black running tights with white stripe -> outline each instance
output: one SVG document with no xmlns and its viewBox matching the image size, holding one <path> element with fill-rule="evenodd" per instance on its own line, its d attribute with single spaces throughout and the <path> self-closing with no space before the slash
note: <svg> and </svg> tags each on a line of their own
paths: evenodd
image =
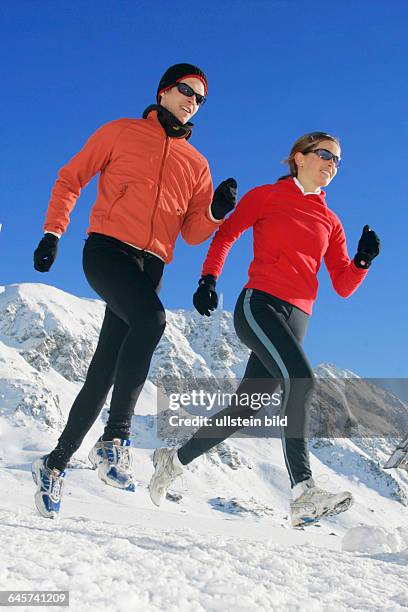
<svg viewBox="0 0 408 612">
<path fill-rule="evenodd" d="M 309 316 L 300 309 L 265 292 L 254 289 L 244 289 L 238 299 L 234 314 L 234 323 L 236 332 L 240 340 L 252 351 L 242 380 L 236 393 L 254 392 L 254 379 L 262 379 L 262 390 L 265 391 L 265 380 L 270 380 L 270 394 L 283 386 L 281 416 L 287 416 L 287 428 L 281 427 L 281 437 L 285 462 L 292 487 L 296 484 L 311 477 L 310 463 L 306 437 L 307 413 L 314 387 L 314 373 L 301 346 L 306 332 Z M 213 419 L 211 425 L 199 429 L 190 440 L 178 450 L 178 456 L 182 464 L 186 465 L 237 431 L 239 427 L 223 427 L 222 432 Z M 256 415 L 251 407 L 231 405 L 217 414 L 217 418 L 225 416 L 248 418 Z"/>
</svg>

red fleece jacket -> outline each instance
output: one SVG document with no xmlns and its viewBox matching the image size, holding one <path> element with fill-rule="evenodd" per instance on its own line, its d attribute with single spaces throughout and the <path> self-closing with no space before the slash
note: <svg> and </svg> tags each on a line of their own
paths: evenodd
<svg viewBox="0 0 408 612">
<path fill-rule="evenodd" d="M 271 185 L 256 187 L 243 196 L 235 210 L 215 234 L 202 269 L 202 275 L 213 274 L 216 278 L 220 275 L 227 255 L 232 245 L 246 229 L 253 226 L 253 239 L 254 257 L 248 271 L 249 279 L 245 287 L 264 291 L 290 303 L 311 315 L 318 288 L 317 276 L 323 257 L 331 278 L 333 286 L 337 293 L 344 298 L 350 296 L 362 282 L 369 270 L 358 269 L 348 255 L 344 230 L 338 216 L 326 206 L 325 193 L 304 195 L 292 179 L 288 178 Z"/>
<path fill-rule="evenodd" d="M 92 208 L 87 233 L 97 232 L 110 236 L 157 255 L 167 263 L 172 260 L 175 243 L 179 234 L 190 244 L 199 244 L 208 238 L 222 222 L 213 218 L 211 212 L 213 193 L 212 181 L 207 160 L 184 138 L 172 138 L 167 136 L 157 117 L 157 110 L 152 109 L 145 119 L 119 119 L 103 125 L 92 135 L 81 151 L 62 167 L 51 195 L 43 231 L 62 234 L 66 231 L 71 213 L 82 190 L 95 174 L 99 174 L 97 198 Z"/>
</svg>

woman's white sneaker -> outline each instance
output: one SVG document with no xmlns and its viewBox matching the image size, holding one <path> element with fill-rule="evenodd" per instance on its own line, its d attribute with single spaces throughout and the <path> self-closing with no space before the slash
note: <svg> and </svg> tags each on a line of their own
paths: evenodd
<svg viewBox="0 0 408 612">
<path fill-rule="evenodd" d="M 154 451 L 153 458 L 153 463 L 155 470 L 150 482 L 149 487 L 150 496 L 153 503 L 157 506 L 159 506 L 165 498 L 169 487 L 176 478 L 182 474 L 183 470 L 183 466 L 177 456 L 177 449 L 159 448 Z"/>
<path fill-rule="evenodd" d="M 316 487 L 312 478 L 307 480 L 297 484 L 292 490 L 293 500 L 290 505 L 292 526 L 297 527 L 312 525 L 322 518 L 341 513 L 349 509 L 354 501 L 351 492 L 345 491 L 335 494 Z"/>
</svg>

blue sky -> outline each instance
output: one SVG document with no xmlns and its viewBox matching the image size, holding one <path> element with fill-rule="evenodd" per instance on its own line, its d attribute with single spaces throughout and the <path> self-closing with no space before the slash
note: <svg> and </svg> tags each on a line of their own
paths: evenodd
<svg viewBox="0 0 408 612">
<path fill-rule="evenodd" d="M 237 178 L 240 196 L 256 185 L 273 182 L 286 170 L 280 163 L 298 136 L 317 129 L 330 132 L 341 138 L 343 166 L 327 191 L 327 203 L 343 221 L 351 257 L 366 222 L 380 234 L 383 249 L 358 292 L 346 301 L 335 294 L 323 264 L 319 277 L 320 289 L 304 347 L 313 365 L 326 360 L 365 376 L 400 377 L 408 376 L 406 307 L 407 299 L 406 196 L 403 190 L 407 158 L 407 81 L 406 76 L 408 3 L 403 0 L 360 0 L 329 3 L 318 0 L 278 1 L 205 0 L 198 2 L 97 1 L 6 1 L 0 3 L 0 48 L 3 61 L 1 126 L 3 137 L 0 253 L 2 262 L 0 284 L 30 282 L 50 284 L 79 296 L 96 297 L 85 281 L 81 265 L 82 249 L 90 210 L 96 194 L 96 179 L 84 190 L 71 217 L 71 223 L 60 243 L 58 259 L 49 274 L 40 274 L 32 268 L 32 253 L 40 238 L 49 196 L 59 168 L 76 152 L 99 125 L 119 117 L 139 117 L 146 106 L 153 102 L 158 80 L 168 65 L 182 61 L 198 64 L 207 73 L 209 84 L 208 102 L 196 117 L 192 142 L 209 160 L 215 184 L 231 175 Z M 161 298 L 167 308 L 192 308 L 191 299 L 209 243 L 195 247 L 186 246 L 179 238 L 173 263 L 167 267 Z M 247 232 L 233 247 L 218 285 L 224 296 L 224 308 L 231 310 L 246 280 L 252 249 L 251 232 Z"/>
</svg>

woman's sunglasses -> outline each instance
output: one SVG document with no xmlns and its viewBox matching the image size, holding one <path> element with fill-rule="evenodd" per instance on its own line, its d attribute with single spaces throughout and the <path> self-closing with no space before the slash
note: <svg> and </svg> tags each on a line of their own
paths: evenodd
<svg viewBox="0 0 408 612">
<path fill-rule="evenodd" d="M 190 86 L 185 83 L 178 83 L 174 86 L 178 89 L 179 92 L 188 97 L 193 97 L 194 95 L 198 106 L 199 105 L 203 105 L 204 104 L 206 100 L 205 96 L 202 95 L 195 92 Z"/>
<path fill-rule="evenodd" d="M 332 160 L 333 160 L 336 168 L 340 168 L 339 167 L 341 163 L 341 160 L 339 156 L 337 156 L 330 151 L 326 149 L 322 148 L 315 148 L 317 149 L 307 150 L 302 152 L 303 154 L 314 153 L 320 157 L 322 159 L 327 161 Z"/>
</svg>

